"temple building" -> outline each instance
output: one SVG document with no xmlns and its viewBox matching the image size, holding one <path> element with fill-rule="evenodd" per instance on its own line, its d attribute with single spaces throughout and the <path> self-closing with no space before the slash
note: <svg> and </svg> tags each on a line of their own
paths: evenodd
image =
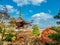
<svg viewBox="0 0 60 45">
<path fill-rule="evenodd" d="M 31 23 L 26 21 L 22 18 L 21 9 L 20 11 L 20 15 L 18 19 L 16 20 L 16 24 L 17 28 L 21 28 L 19 27 L 24 28 L 24 26 L 25 26 L 29 27 L 27 26 L 32 24 Z"/>
</svg>

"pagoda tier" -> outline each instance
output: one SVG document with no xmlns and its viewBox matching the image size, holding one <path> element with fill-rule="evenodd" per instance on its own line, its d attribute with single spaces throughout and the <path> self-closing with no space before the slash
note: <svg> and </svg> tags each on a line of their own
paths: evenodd
<svg viewBox="0 0 60 45">
<path fill-rule="evenodd" d="M 20 17 L 19 17 L 16 22 L 16 24 L 17 28 L 24 27 L 26 25 L 31 25 L 31 23 L 27 22 Z"/>
</svg>

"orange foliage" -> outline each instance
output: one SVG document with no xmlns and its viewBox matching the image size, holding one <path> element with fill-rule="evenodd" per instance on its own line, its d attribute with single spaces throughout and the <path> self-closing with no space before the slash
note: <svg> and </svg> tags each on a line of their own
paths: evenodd
<svg viewBox="0 0 60 45">
<path fill-rule="evenodd" d="M 52 41 L 49 37 L 48 39 L 48 34 L 53 33 L 58 33 L 50 28 L 45 28 L 47 29 L 44 29 L 42 33 L 40 38 L 41 42 L 45 42 Z"/>
</svg>

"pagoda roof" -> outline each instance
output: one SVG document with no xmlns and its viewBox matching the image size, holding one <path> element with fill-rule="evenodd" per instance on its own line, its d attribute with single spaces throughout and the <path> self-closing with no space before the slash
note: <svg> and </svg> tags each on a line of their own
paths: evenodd
<svg viewBox="0 0 60 45">
<path fill-rule="evenodd" d="M 29 22 L 25 20 L 21 17 L 20 17 L 15 21 L 17 22 L 21 22 L 22 21 L 26 23 L 30 23 Z"/>
</svg>

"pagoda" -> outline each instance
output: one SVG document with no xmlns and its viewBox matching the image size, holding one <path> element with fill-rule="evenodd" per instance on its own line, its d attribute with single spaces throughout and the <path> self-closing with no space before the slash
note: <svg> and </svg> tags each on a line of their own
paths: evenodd
<svg viewBox="0 0 60 45">
<path fill-rule="evenodd" d="M 16 43 L 20 44 L 18 45 L 23 45 L 24 42 L 24 45 L 25 45 L 26 42 L 30 40 L 26 40 L 30 38 L 28 37 L 31 36 L 32 30 L 29 26 L 30 24 L 31 26 L 31 23 L 24 20 L 22 17 L 21 8 L 20 11 L 20 15 L 18 19 L 17 18 L 16 23 L 17 29 L 15 30 L 16 32 L 16 40 L 11 42 Z M 26 26 L 28 27 L 25 27 Z"/>
<path fill-rule="evenodd" d="M 27 26 L 32 24 L 28 22 L 23 19 L 22 17 L 21 8 L 20 10 L 20 15 L 18 19 L 16 20 L 16 24 L 17 28 L 21 28 L 20 27 L 24 28 L 24 26 Z"/>
</svg>

